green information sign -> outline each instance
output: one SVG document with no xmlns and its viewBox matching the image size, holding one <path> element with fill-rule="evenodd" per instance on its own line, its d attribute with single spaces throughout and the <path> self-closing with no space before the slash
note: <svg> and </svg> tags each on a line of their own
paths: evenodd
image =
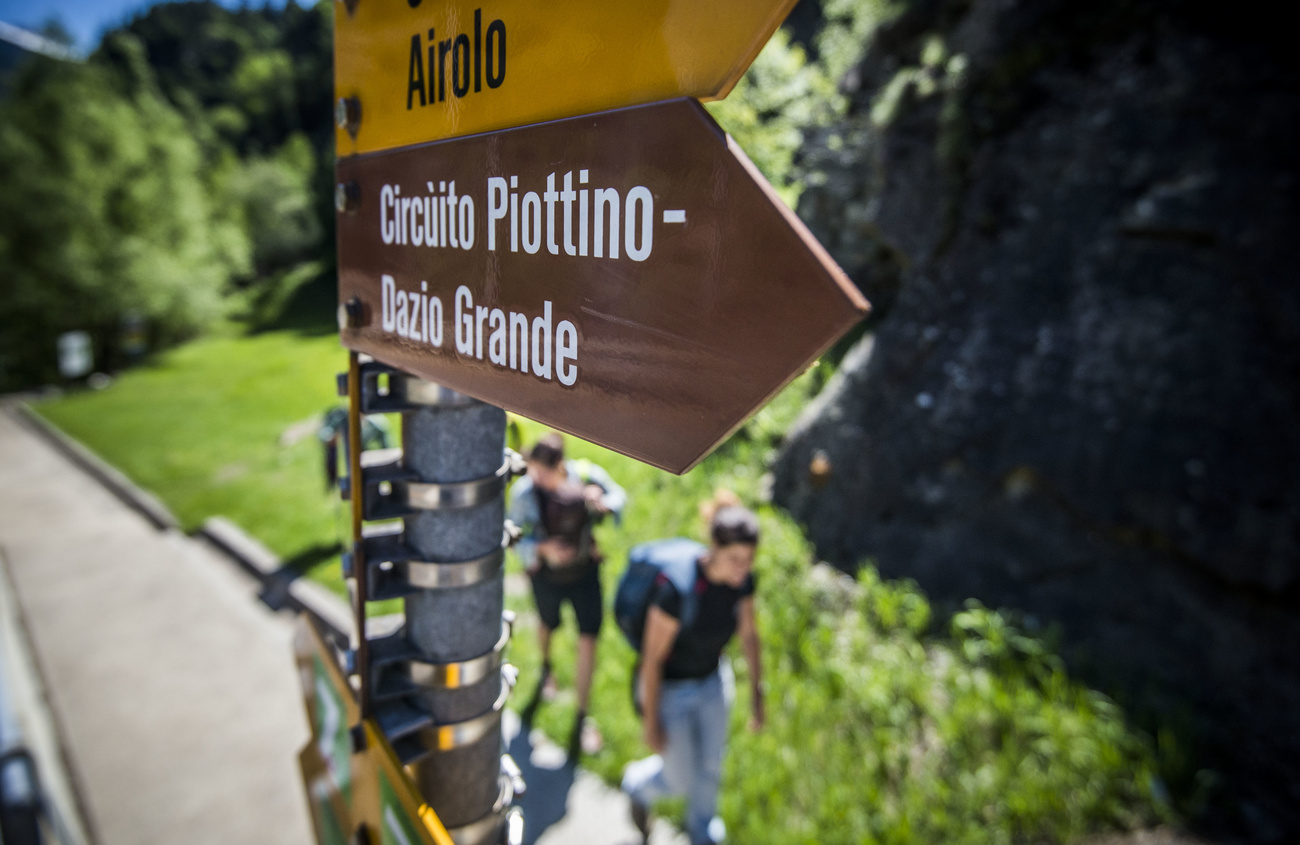
<svg viewBox="0 0 1300 845">
<path fill-rule="evenodd" d="M 349 735 L 343 698 L 331 682 L 331 677 L 320 657 L 317 655 L 313 657 L 314 689 L 316 697 L 315 719 L 315 735 L 320 755 L 335 786 L 346 802 L 351 803 L 351 743 Z"/>
<path fill-rule="evenodd" d="M 385 771 L 381 767 L 378 773 L 381 807 L 381 845 L 421 845 L 424 841 L 414 827 Z"/>
<path fill-rule="evenodd" d="M 315 742 L 308 744 L 298 756 L 314 828 L 319 845 L 350 845 L 347 832 L 351 828 L 349 807 L 343 800 L 321 755 Z"/>
</svg>

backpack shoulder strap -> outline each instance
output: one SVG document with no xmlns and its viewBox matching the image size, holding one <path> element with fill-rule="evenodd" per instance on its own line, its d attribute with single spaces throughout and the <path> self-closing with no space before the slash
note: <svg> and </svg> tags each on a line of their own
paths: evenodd
<svg viewBox="0 0 1300 845">
<path fill-rule="evenodd" d="M 681 616 L 680 621 L 683 627 L 688 627 L 693 623 L 697 604 L 695 588 L 697 570 L 696 562 L 707 550 L 703 544 L 684 538 L 662 541 L 659 560 L 661 570 L 673 585 L 681 599 Z"/>
</svg>

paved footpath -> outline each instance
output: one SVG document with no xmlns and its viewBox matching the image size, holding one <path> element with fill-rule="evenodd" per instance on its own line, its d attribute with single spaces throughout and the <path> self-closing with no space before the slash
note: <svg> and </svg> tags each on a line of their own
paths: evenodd
<svg viewBox="0 0 1300 845">
<path fill-rule="evenodd" d="M 307 738 L 307 727 L 291 654 L 291 618 L 275 614 L 255 600 L 256 586 L 201 544 L 176 533 L 157 530 L 5 412 L 0 412 L 0 543 L 54 713 L 97 840 L 104 845 L 238 842 L 303 845 L 312 841 L 295 755 Z"/>
</svg>

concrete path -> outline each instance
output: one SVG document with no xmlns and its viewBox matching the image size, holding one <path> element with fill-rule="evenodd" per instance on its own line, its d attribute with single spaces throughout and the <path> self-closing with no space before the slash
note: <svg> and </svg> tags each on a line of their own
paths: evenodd
<svg viewBox="0 0 1300 845">
<path fill-rule="evenodd" d="M 307 739 L 307 727 L 291 655 L 291 618 L 278 616 L 255 600 L 256 586 L 205 547 L 177 533 L 156 530 L 10 416 L 0 412 L 0 541 L 30 640 L 76 780 L 80 783 L 93 837 L 103 845 L 254 842 L 305 845 L 313 841 L 294 755 Z"/>
<path fill-rule="evenodd" d="M 502 727 L 509 752 L 519 765 L 528 789 L 518 802 L 525 815 L 525 845 L 640 845 L 641 839 L 630 818 L 629 802 L 625 795 L 609 786 L 597 775 L 569 763 L 566 752 L 539 731 L 524 732 L 518 715 L 508 710 Z M 649 845 L 688 845 L 688 839 L 666 821 L 654 820 Z"/>
<path fill-rule="evenodd" d="M 68 765 L 58 728 L 50 712 L 46 690 L 35 664 L 20 611 L 9 578 L 9 566 L 0 547 L 0 751 L 30 754 L 41 801 L 40 814 L 44 816 L 54 841 L 67 845 L 87 845 L 91 841 L 83 820 L 85 815 L 78 792 Z"/>
</svg>

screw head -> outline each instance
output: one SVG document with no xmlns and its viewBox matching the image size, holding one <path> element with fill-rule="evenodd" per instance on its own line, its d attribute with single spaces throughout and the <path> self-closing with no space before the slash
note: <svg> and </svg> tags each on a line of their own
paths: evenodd
<svg viewBox="0 0 1300 845">
<path fill-rule="evenodd" d="M 355 182 L 337 183 L 335 193 L 335 205 L 337 213 L 350 213 L 356 210 L 359 204 L 360 196 L 359 186 Z"/>
<path fill-rule="evenodd" d="M 361 326 L 363 311 L 363 306 L 359 298 L 354 296 L 347 301 L 339 305 L 337 315 L 340 330 L 355 329 Z"/>
<path fill-rule="evenodd" d="M 341 97 L 336 101 L 335 112 L 335 119 L 338 127 L 347 131 L 351 136 L 356 137 L 361 117 L 361 107 L 360 100 L 355 97 Z"/>
</svg>

